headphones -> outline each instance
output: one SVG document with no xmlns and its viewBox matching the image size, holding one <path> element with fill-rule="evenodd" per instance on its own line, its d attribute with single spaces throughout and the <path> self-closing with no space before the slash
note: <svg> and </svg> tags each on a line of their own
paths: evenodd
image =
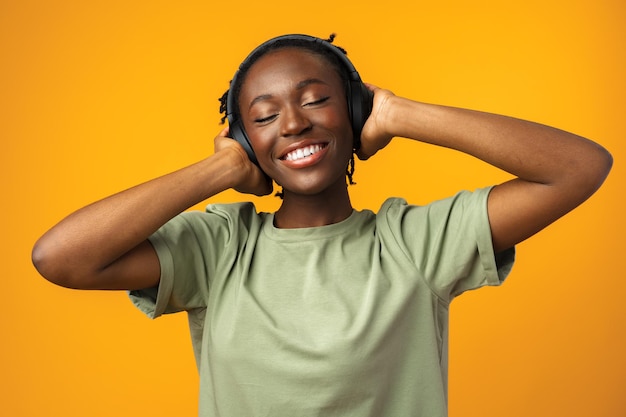
<svg viewBox="0 0 626 417">
<path fill-rule="evenodd" d="M 282 44 L 286 47 L 293 46 L 290 42 L 294 41 L 294 46 L 310 43 L 319 46 L 333 54 L 347 70 L 348 80 L 346 87 L 348 110 L 354 136 L 353 141 L 353 146 L 357 151 L 360 147 L 360 136 L 363 127 L 372 110 L 373 100 L 373 93 L 366 88 L 355 68 L 342 50 L 323 39 L 307 35 L 293 34 L 280 36 L 269 40 L 254 49 L 242 63 L 230 83 L 231 87 L 228 93 L 226 107 L 226 114 L 229 125 L 229 136 L 240 143 L 247 153 L 251 161 L 259 165 L 242 122 L 235 114 L 236 100 L 232 87 L 237 85 L 242 69 L 248 68 L 263 54 L 278 44 Z"/>
</svg>

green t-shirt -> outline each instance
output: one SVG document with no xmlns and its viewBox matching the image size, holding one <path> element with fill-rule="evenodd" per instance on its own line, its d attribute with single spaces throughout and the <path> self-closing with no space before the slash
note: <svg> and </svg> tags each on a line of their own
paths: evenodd
<svg viewBox="0 0 626 417">
<path fill-rule="evenodd" d="M 178 311 L 187 311 L 200 378 L 200 416 L 241 417 L 266 416 L 283 417 L 333 416 L 438 417 L 447 416 L 447 351 L 449 303 L 458 293 L 481 286 L 501 284 L 513 265 L 514 249 L 506 251 L 496 263 L 487 215 L 486 204 L 489 187 L 421 206 L 410 206 L 400 199 L 388 199 L 376 215 L 370 211 L 354 211 L 350 217 L 339 223 L 321 227 L 297 229 L 275 229 L 272 214 L 257 212 L 251 203 L 207 206 L 207 212 L 188 212 L 175 217 L 150 238 L 162 263 L 160 287 L 131 293 L 134 303 L 151 317 Z"/>
</svg>

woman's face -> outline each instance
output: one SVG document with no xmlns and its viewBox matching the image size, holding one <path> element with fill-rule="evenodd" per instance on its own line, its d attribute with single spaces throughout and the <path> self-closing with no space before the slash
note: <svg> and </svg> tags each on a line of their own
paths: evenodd
<svg viewBox="0 0 626 417">
<path fill-rule="evenodd" d="M 349 119 L 345 90 L 342 80 L 334 67 L 323 58 L 306 50 L 289 47 L 270 52 L 255 62 L 249 70 L 242 87 L 239 99 L 239 107 L 243 124 L 262 169 L 287 191 L 310 195 L 319 193 L 333 186 L 345 185 L 345 174 L 347 165 L 352 153 L 352 131 Z"/>
</svg>

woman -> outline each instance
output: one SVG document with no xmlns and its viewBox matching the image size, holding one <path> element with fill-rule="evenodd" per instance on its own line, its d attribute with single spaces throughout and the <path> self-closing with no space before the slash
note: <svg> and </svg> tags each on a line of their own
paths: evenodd
<svg viewBox="0 0 626 417">
<path fill-rule="evenodd" d="M 251 54 L 234 78 L 225 105 L 230 124 L 215 139 L 215 154 L 192 165 L 107 198 L 74 212 L 45 234 L 35 245 L 32 260 L 42 275 L 54 283 L 71 288 L 131 290 L 132 301 L 152 317 L 175 311 L 187 311 L 201 381 L 200 416 L 445 416 L 447 412 L 447 314 L 450 301 L 465 290 L 502 283 L 513 263 L 514 245 L 536 233 L 583 202 L 601 185 L 613 164 L 608 151 L 588 140 L 556 129 L 503 116 L 422 103 L 393 95 L 390 91 L 368 85 L 357 101 L 365 104 L 373 93 L 371 115 L 367 109 L 354 110 L 353 89 L 360 81 L 329 41 L 288 36 L 265 44 Z M 345 176 L 355 150 L 360 159 L 368 159 L 396 136 L 466 152 L 514 175 L 515 179 L 493 187 L 459 194 L 423 207 L 411 206 L 399 199 L 388 199 L 376 213 L 352 209 Z M 282 186 L 282 203 L 276 213 L 257 213 L 251 204 L 211 205 L 205 213 L 180 213 L 192 206 L 229 188 L 262 196 L 272 191 L 271 179 Z"/>
</svg>

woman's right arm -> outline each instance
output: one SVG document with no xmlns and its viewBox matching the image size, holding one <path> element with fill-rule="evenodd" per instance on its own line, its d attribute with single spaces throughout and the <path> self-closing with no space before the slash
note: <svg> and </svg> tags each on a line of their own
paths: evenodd
<svg viewBox="0 0 626 417">
<path fill-rule="evenodd" d="M 147 239 L 160 227 L 172 218 L 190 207 L 226 189 L 236 188 L 240 191 L 260 195 L 271 193 L 271 185 L 259 169 L 251 163 L 242 148 L 235 142 L 227 138 L 228 129 L 224 129 L 216 139 L 215 154 L 192 165 L 121 192 L 89 205 L 71 214 L 45 233 L 35 244 L 32 254 L 33 263 L 42 276 L 55 284 L 70 288 L 85 289 L 110 289 L 129 290 L 153 287 L 159 283 L 160 267 L 156 253 Z"/>
</svg>

